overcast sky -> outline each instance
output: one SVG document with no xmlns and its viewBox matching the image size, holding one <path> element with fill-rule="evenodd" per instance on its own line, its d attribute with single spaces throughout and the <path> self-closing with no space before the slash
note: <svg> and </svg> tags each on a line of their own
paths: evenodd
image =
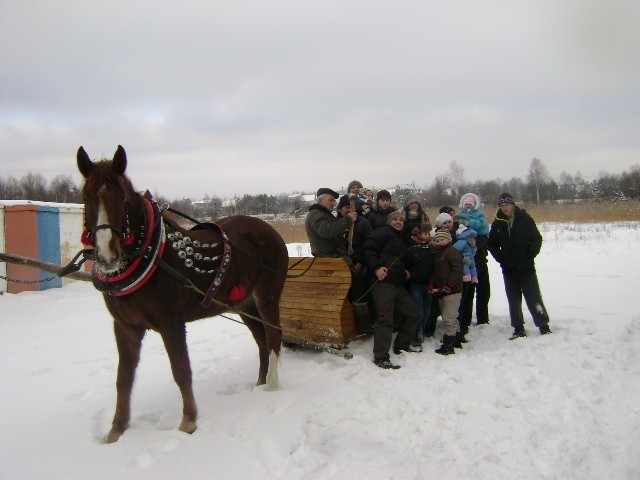
<svg viewBox="0 0 640 480">
<path fill-rule="evenodd" d="M 374 188 L 408 184 L 431 185 L 435 176 L 447 173 L 452 159 L 464 168 L 466 180 L 525 178 L 532 158 L 540 158 L 556 180 L 562 171 L 592 179 L 602 171 L 619 174 L 640 162 L 640 1 L 602 0 L 466 1 L 392 0 L 174 1 L 0 0 L 0 177 L 39 173 L 50 179 L 62 173 L 80 182 L 75 162 L 76 149 L 82 144 L 91 158 L 111 157 L 119 143 L 126 148 L 133 185 L 172 198 L 268 193 L 314 192 L 320 185 L 339 189 L 355 178 Z"/>
</svg>

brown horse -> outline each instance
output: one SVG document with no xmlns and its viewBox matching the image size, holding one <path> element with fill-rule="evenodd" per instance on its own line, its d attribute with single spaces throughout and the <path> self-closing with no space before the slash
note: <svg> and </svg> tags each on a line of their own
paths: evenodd
<svg viewBox="0 0 640 480">
<path fill-rule="evenodd" d="M 258 346 L 260 363 L 257 384 L 272 389 L 278 388 L 277 366 L 281 340 L 279 301 L 287 273 L 288 253 L 282 238 L 270 225 L 258 219 L 246 216 L 232 216 L 194 230 L 185 230 L 169 217 L 148 195 L 137 194 L 125 173 L 127 162 L 125 150 L 119 145 L 113 159 L 92 162 L 83 148 L 79 148 L 77 155 L 78 168 L 84 177 L 85 227 L 83 242 L 94 249 L 93 284 L 103 292 L 106 305 L 114 319 L 115 337 L 119 355 L 117 378 L 117 401 L 112 427 L 105 440 L 109 443 L 117 441 L 128 427 L 130 419 L 130 398 L 143 338 L 147 330 L 154 330 L 161 335 L 168 354 L 174 379 L 180 389 L 183 401 L 183 416 L 179 429 L 190 434 L 196 430 L 197 408 L 192 388 L 192 374 L 187 347 L 185 323 L 231 310 L 238 313 L 251 332 Z"/>
</svg>

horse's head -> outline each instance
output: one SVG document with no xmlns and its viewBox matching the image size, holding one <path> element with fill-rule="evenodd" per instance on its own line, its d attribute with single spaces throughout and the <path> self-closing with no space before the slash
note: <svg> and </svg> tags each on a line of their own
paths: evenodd
<svg viewBox="0 0 640 480">
<path fill-rule="evenodd" d="M 94 249 L 94 258 L 99 268 L 106 273 L 114 273 L 126 265 L 126 253 L 133 245 L 140 228 L 141 197 L 134 191 L 130 181 L 124 174 L 127 164 L 126 152 L 122 146 L 118 146 L 113 159 L 92 162 L 83 147 L 79 148 L 77 155 L 77 165 L 85 180 L 82 192 L 85 205 L 85 231 L 83 235 L 83 243 L 92 245 Z"/>
</svg>

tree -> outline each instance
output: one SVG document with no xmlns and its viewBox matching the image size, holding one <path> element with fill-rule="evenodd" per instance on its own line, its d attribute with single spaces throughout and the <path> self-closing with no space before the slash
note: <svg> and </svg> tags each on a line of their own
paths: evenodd
<svg viewBox="0 0 640 480">
<path fill-rule="evenodd" d="M 562 171 L 559 178 L 560 182 L 560 187 L 561 193 L 563 198 L 567 199 L 571 199 L 575 197 L 575 186 L 573 177 L 568 173 L 566 171 Z"/>
<path fill-rule="evenodd" d="M 82 200 L 76 197 L 76 193 L 78 190 L 75 185 L 70 176 L 66 175 L 56 175 L 49 186 L 49 192 L 48 196 L 52 201 L 66 203 L 75 202 L 79 202 Z"/>
<path fill-rule="evenodd" d="M 621 180 L 621 186 L 624 193 L 626 197 L 633 198 L 637 199 L 640 198 L 640 165 L 636 164 L 631 167 L 629 172 L 623 172 Z"/>
<path fill-rule="evenodd" d="M 21 178 L 20 183 L 25 200 L 41 201 L 45 201 L 49 200 L 48 196 L 47 183 L 46 178 L 42 175 L 29 172 Z"/>
<path fill-rule="evenodd" d="M 11 176 L 10 176 L 5 179 L 0 176 L 0 199 L 7 200 L 15 200 L 23 198 L 23 193 L 21 188 L 16 178 Z"/>
<path fill-rule="evenodd" d="M 449 172 L 448 176 L 450 185 L 452 190 L 451 194 L 455 197 L 458 197 L 462 192 L 460 191 L 461 187 L 465 182 L 464 175 L 464 168 L 455 160 L 451 160 L 449 164 Z"/>
<path fill-rule="evenodd" d="M 530 186 L 532 186 L 535 191 L 536 203 L 540 203 L 540 196 L 541 190 L 544 185 L 549 182 L 550 177 L 548 171 L 546 167 L 541 160 L 534 157 L 531 162 L 528 175 L 527 180 Z"/>
</svg>

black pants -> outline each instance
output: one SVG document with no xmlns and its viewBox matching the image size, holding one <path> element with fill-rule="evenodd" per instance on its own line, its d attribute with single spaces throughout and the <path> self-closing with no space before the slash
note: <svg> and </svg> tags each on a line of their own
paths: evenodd
<svg viewBox="0 0 640 480">
<path fill-rule="evenodd" d="M 471 323 L 474 297 L 476 300 L 476 319 L 478 324 L 489 323 L 488 305 L 490 297 L 490 282 L 487 262 L 477 265 L 478 283 L 476 284 L 468 282 L 464 282 L 461 304 L 459 312 L 459 320 L 463 331 L 467 331 Z"/>
<path fill-rule="evenodd" d="M 491 294 L 488 264 L 486 262 L 476 265 L 478 277 L 478 283 L 475 288 L 476 306 L 476 319 L 479 324 L 489 322 L 489 317 L 488 306 Z"/>
<path fill-rule="evenodd" d="M 390 359 L 389 352 L 393 338 L 394 316 L 397 320 L 398 332 L 395 341 L 395 346 L 402 348 L 408 348 L 415 335 L 418 323 L 418 311 L 415 302 L 403 286 L 396 286 L 390 283 L 380 282 L 373 287 L 372 292 L 377 314 L 374 330 L 374 339 L 373 352 L 375 360 Z"/>
<path fill-rule="evenodd" d="M 466 334 L 471 323 L 472 312 L 473 308 L 473 302 L 476 286 L 477 285 L 470 282 L 464 282 L 461 298 L 460 306 L 458 312 L 458 319 L 462 333 Z"/>
<path fill-rule="evenodd" d="M 528 269 L 526 270 L 503 270 L 503 275 L 508 303 L 512 327 L 517 328 L 524 326 L 524 319 L 522 309 L 522 298 L 523 295 L 528 309 L 533 318 L 534 324 L 538 327 L 546 326 L 549 322 L 549 317 L 543 302 L 535 269 Z"/>
</svg>

